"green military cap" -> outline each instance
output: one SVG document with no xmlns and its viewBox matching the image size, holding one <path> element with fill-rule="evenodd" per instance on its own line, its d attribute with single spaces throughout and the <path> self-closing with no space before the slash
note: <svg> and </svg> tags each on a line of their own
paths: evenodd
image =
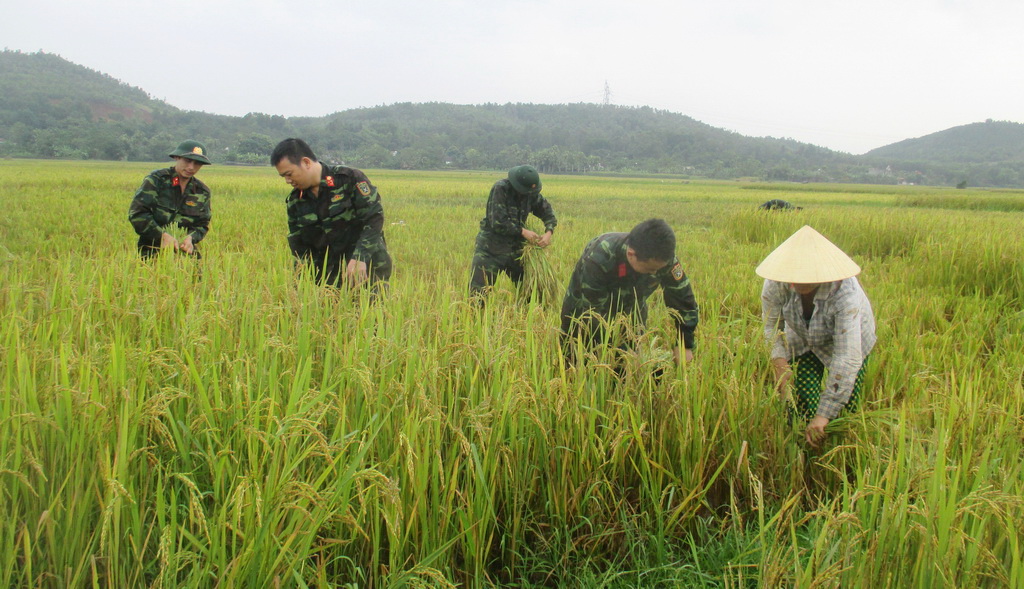
<svg viewBox="0 0 1024 589">
<path fill-rule="evenodd" d="M 181 157 L 208 165 L 213 163 L 208 159 L 206 147 L 202 144 L 193 140 L 188 140 L 180 143 L 176 150 L 170 153 L 168 157 Z"/>
<path fill-rule="evenodd" d="M 508 174 L 508 179 L 517 192 L 523 193 L 540 192 L 542 185 L 538 172 L 533 166 L 527 165 L 520 165 L 511 169 Z"/>
</svg>

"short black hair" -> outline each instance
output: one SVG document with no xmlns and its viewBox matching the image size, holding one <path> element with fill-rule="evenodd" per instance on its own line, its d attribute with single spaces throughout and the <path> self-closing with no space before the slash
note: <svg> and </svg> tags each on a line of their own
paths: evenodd
<svg viewBox="0 0 1024 589">
<path fill-rule="evenodd" d="M 675 258 L 675 235 L 670 226 L 663 219 L 653 218 L 641 222 L 631 230 L 626 239 L 626 244 L 633 249 L 639 261 L 656 260 L 670 262 Z"/>
<path fill-rule="evenodd" d="M 304 157 L 316 162 L 317 158 L 308 144 L 301 139 L 295 138 L 287 138 L 278 143 L 271 155 L 271 165 L 276 166 L 282 160 L 286 158 L 293 164 L 299 165 Z"/>
</svg>

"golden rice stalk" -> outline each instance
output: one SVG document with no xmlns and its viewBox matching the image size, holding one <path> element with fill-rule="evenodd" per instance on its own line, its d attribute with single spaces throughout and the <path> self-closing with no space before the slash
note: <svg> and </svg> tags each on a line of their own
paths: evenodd
<svg viewBox="0 0 1024 589">
<path fill-rule="evenodd" d="M 672 351 L 662 345 L 661 337 L 656 336 L 652 336 L 643 339 L 639 347 L 637 357 L 639 365 L 646 367 L 653 371 L 656 370 L 667 371 L 672 369 L 674 363 Z"/>
<path fill-rule="evenodd" d="M 529 299 L 536 292 L 536 299 L 540 302 L 556 301 L 558 296 L 559 282 L 546 253 L 545 249 L 528 243 L 524 248 L 521 258 L 524 270 L 524 276 L 519 293 L 520 298 L 525 301 Z"/>
</svg>

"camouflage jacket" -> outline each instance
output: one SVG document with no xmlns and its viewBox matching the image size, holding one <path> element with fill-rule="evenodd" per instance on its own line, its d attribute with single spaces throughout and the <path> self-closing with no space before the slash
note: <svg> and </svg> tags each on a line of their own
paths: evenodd
<svg viewBox="0 0 1024 589">
<path fill-rule="evenodd" d="M 381 250 L 386 251 L 383 235 L 384 216 L 379 194 L 362 171 L 344 166 L 331 166 L 322 163 L 322 174 L 317 196 L 310 190 L 293 189 L 286 201 L 289 232 L 288 240 L 292 253 L 297 257 L 323 254 L 328 249 L 343 252 L 345 257 L 367 263 L 374 261 L 374 254 Z"/>
<path fill-rule="evenodd" d="M 663 290 L 665 303 L 668 308 L 676 312 L 673 316 L 679 335 L 688 349 L 694 348 L 694 335 L 698 322 L 698 307 L 689 280 L 677 258 L 658 272 L 648 275 L 635 272 L 626 259 L 626 233 L 606 233 L 595 238 L 587 245 L 571 276 L 563 305 L 563 312 L 580 318 L 588 309 L 608 319 L 620 313 L 631 314 L 645 321 L 647 314 L 646 300 L 660 284 Z"/>
<path fill-rule="evenodd" d="M 508 253 L 520 250 L 524 247 L 526 239 L 520 234 L 530 213 L 543 220 L 545 231 L 553 231 L 557 223 L 551 204 L 539 193 L 526 195 L 518 193 L 507 179 L 501 179 L 493 185 L 487 202 L 486 215 L 481 221 L 478 243 L 483 243 L 491 253 Z"/>
<path fill-rule="evenodd" d="M 180 188 L 181 178 L 176 175 L 173 167 L 153 171 L 145 177 L 141 186 L 136 193 L 129 208 L 129 220 L 138 234 L 158 243 L 164 229 L 173 225 L 190 230 L 193 243 L 199 243 L 208 233 L 212 216 L 211 205 L 211 191 L 203 182 L 194 177 L 189 181 L 183 194 Z"/>
</svg>

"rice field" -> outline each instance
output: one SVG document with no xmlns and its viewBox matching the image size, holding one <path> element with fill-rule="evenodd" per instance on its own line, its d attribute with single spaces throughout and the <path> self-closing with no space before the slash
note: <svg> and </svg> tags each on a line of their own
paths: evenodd
<svg viewBox="0 0 1024 589">
<path fill-rule="evenodd" d="M 501 173 L 366 171 L 383 195 L 386 237 L 396 269 L 382 304 L 361 293 L 319 288 L 294 272 L 286 241 L 285 184 L 270 168 L 206 167 L 197 176 L 212 187 L 214 218 L 201 269 L 181 255 L 140 263 L 126 209 L 143 176 L 157 164 L 0 161 L 0 313 L 0 587 L 1024 587 L 1024 244 L 1020 238 L 1024 192 L 544 176 L 545 192 L 560 220 L 542 267 L 557 280 L 556 297 L 520 297 L 503 277 L 483 311 L 466 299 L 473 242 L 490 186 Z M 813 226 L 857 260 L 880 327 L 861 412 L 833 421 L 825 448 L 809 449 L 772 392 L 766 346 L 761 341 L 758 262 L 802 224 Z M 677 231 L 678 251 L 702 307 L 695 360 L 652 380 L 647 359 L 670 334 L 671 321 L 657 293 L 651 300 L 650 348 L 618 377 L 605 362 L 566 368 L 559 361 L 557 309 L 572 267 L 589 238 L 607 231 L 625 231 L 647 217 L 664 217 Z M 794 213 L 757 213 L 757 203 L 782 197 L 806 208 Z"/>
</svg>

